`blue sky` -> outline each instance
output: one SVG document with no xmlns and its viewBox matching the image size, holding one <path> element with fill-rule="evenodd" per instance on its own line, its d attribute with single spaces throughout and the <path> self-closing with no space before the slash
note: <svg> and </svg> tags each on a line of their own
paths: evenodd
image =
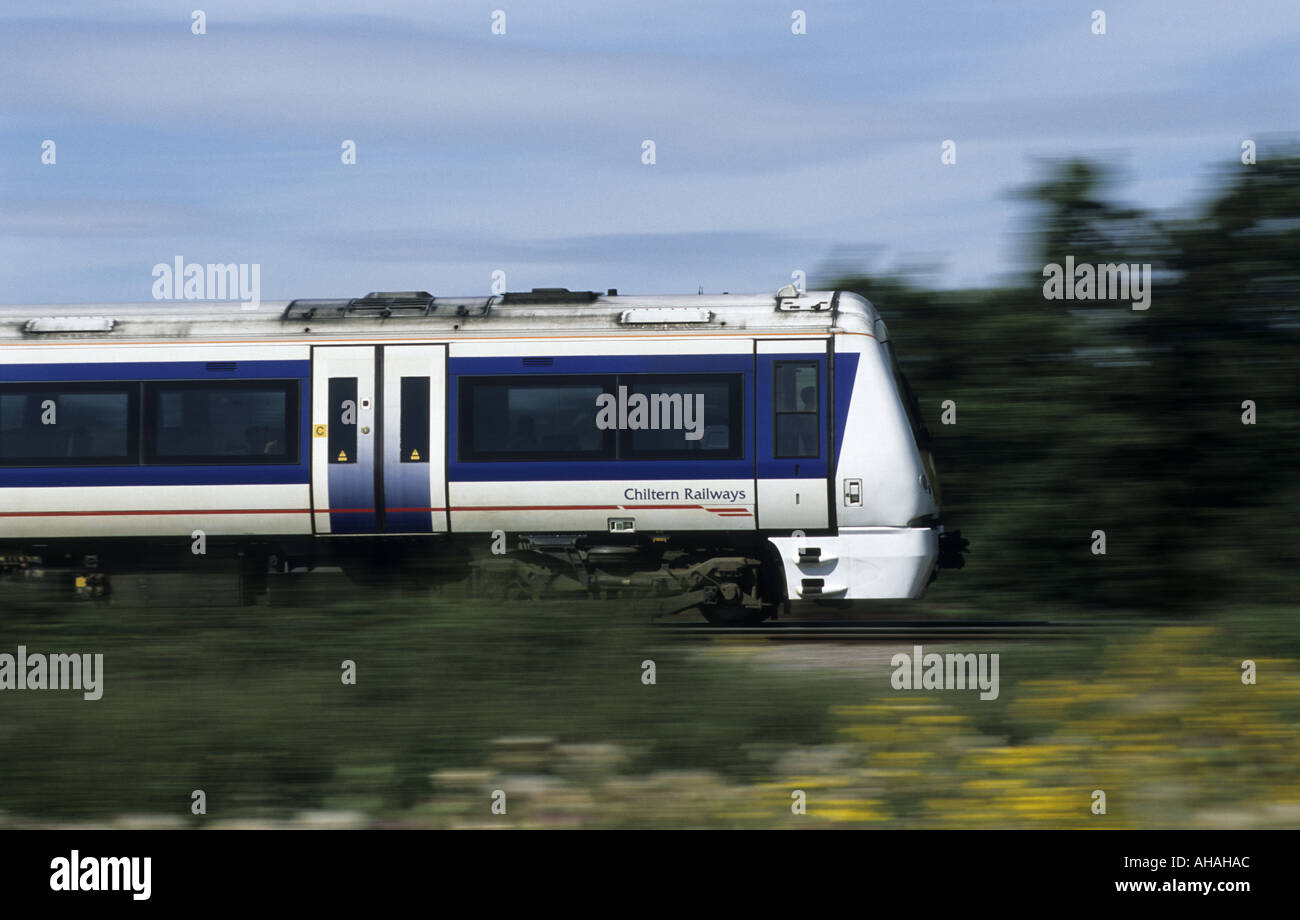
<svg viewBox="0 0 1300 920">
<path fill-rule="evenodd" d="M 154 265 L 180 255 L 190 262 L 260 262 L 263 299 L 359 295 L 370 290 L 426 289 L 436 294 L 487 294 L 493 269 L 505 270 L 512 291 L 543 285 L 650 293 L 775 290 L 798 268 L 816 279 L 830 265 L 887 271 L 925 265 L 927 282 L 947 286 L 992 282 L 1018 267 L 1027 212 L 1007 192 L 1031 180 L 1043 159 L 1082 154 L 1103 158 L 1120 169 L 1124 199 L 1153 209 L 1190 206 L 1203 196 L 1217 170 L 1237 164 L 1242 140 L 1292 137 L 1300 110 L 1300 5 L 1293 0 L 1086 2 L 994 0 L 614 4 L 600 0 L 449 2 L 146 2 L 9 4 L 0 18 L 0 303 L 148 301 Z M 940 165 L 940 143 L 957 141 L 957 165 Z M 1107 35 L 1091 34 L 1092 9 L 1107 11 Z M 506 11 L 506 36 L 490 34 L 492 10 Z M 793 9 L 807 12 L 807 35 L 790 33 Z M 207 35 L 192 35 L 190 11 L 207 15 Z M 57 164 L 41 165 L 44 139 L 57 142 Z M 344 139 L 357 142 L 357 164 L 339 161 Z M 640 162 L 644 139 L 657 143 L 656 165 Z"/>
</svg>

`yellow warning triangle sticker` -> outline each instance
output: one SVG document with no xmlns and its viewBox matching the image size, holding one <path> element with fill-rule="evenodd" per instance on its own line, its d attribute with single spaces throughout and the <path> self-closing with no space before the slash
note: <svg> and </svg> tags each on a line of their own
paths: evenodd
<svg viewBox="0 0 1300 920">
<path fill-rule="evenodd" d="M 417 449 L 413 449 L 411 453 L 410 460 L 419 460 L 420 456 Z"/>
<path fill-rule="evenodd" d="M 337 461 L 342 462 L 346 462 L 348 458 L 344 450 L 340 450 Z"/>
</svg>

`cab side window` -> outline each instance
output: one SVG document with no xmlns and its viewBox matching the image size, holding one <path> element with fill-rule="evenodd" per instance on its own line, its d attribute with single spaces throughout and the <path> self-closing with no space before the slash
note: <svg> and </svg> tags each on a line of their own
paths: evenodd
<svg viewBox="0 0 1300 920">
<path fill-rule="evenodd" d="M 777 362 L 774 366 L 774 456 L 778 458 L 816 458 L 820 456 L 820 401 L 818 363 L 814 362 Z"/>
</svg>

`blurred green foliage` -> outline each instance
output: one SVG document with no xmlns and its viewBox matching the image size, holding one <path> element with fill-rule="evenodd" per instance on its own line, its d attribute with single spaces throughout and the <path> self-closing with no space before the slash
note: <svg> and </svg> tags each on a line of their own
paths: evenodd
<svg viewBox="0 0 1300 920">
<path fill-rule="evenodd" d="M 1000 289 L 933 292 L 899 277 L 840 277 L 824 286 L 856 290 L 873 301 L 889 325 L 896 353 L 922 405 L 933 439 L 947 526 L 960 529 L 973 545 L 965 570 L 943 574 L 929 599 L 1000 606 L 1005 613 L 1070 606 L 1094 612 L 1107 607 L 1180 616 L 1261 601 L 1294 603 L 1300 542 L 1294 515 L 1300 504 L 1300 414 L 1300 157 L 1289 156 L 1224 169 L 1215 194 L 1194 213 L 1166 219 L 1116 202 L 1112 172 L 1095 162 L 1054 163 L 1042 180 L 1020 191 L 1037 213 L 1026 240 L 1023 281 Z M 1042 269 L 1071 255 L 1077 263 L 1151 263 L 1154 290 L 1149 310 L 1135 312 L 1127 301 L 1047 300 Z M 949 398 L 957 403 L 957 424 L 940 424 L 940 405 Z M 1107 555 L 1091 554 L 1091 533 L 1106 531 Z M 1257 405 L 1257 424 L 1241 423 L 1246 399 Z"/>
<path fill-rule="evenodd" d="M 824 694 L 856 696 L 867 685 L 865 676 L 820 679 L 759 673 L 723 660 L 704 667 L 691 664 L 691 644 L 651 631 L 650 618 L 625 607 L 614 616 L 606 602 L 545 602 L 522 605 L 371 593 L 319 608 L 145 609 L 15 600 L 9 590 L 10 606 L 0 626 L 0 649 L 13 655 L 20 642 L 31 652 L 93 651 L 104 654 L 103 698 L 89 703 L 74 691 L 9 691 L 0 697 L 0 812 L 54 819 L 99 819 L 139 812 L 189 817 L 190 792 L 204 789 L 212 817 L 276 815 L 343 802 L 371 813 L 398 812 L 429 792 L 429 773 L 484 762 L 500 737 L 541 735 L 584 744 L 616 739 L 629 747 L 626 770 L 648 771 L 681 766 L 733 771 L 737 751 L 756 738 L 787 745 L 813 743 L 829 730 Z M 642 683 L 642 661 L 656 661 L 657 684 Z M 355 686 L 340 680 L 345 659 L 356 664 Z M 769 697 L 780 698 L 777 707 L 754 702 Z"/>
<path fill-rule="evenodd" d="M 973 691 L 901 692 L 890 689 L 892 645 L 792 644 L 742 639 L 702 644 L 652 631 L 646 617 L 598 603 L 533 605 L 525 612 L 497 604 L 392 596 L 366 604 L 342 602 L 317 609 L 133 610 L 27 603 L 11 610 L 0 630 L 0 648 L 22 640 L 32 651 L 94 649 L 105 654 L 104 698 L 87 703 L 75 692 L 6 692 L 0 714 L 0 827 L 62 824 L 128 826 L 712 827 L 775 826 L 1017 827 L 1295 826 L 1300 820 L 1300 671 L 1290 611 L 1256 606 L 1189 626 L 1112 625 L 1095 635 L 1064 641 L 925 642 L 926 651 L 996 652 L 1001 656 L 1001 694 L 987 703 Z M 1249 657 L 1258 667 L 1258 684 L 1243 684 L 1241 663 Z M 190 814 L 191 792 L 206 792 L 207 814 Z M 356 662 L 357 684 L 340 681 L 343 660 Z M 793 790 L 807 793 L 807 814 L 791 812 Z M 1109 797 L 1105 816 L 1090 811 L 1098 787 Z M 492 793 L 506 791 L 508 813 L 492 814 Z M 655 684 L 641 681 L 646 660 L 655 662 Z"/>
</svg>

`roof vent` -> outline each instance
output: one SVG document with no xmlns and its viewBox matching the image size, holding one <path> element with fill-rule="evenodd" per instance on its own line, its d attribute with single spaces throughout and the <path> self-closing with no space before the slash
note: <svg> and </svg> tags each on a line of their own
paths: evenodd
<svg viewBox="0 0 1300 920">
<path fill-rule="evenodd" d="M 481 317 L 489 315 L 490 298 L 436 298 L 426 291 L 400 291 L 396 292 L 372 292 L 361 298 L 345 299 L 296 299 L 288 305 L 281 317 L 283 321 L 300 322 L 352 319 L 438 319 L 462 317 Z"/>
<path fill-rule="evenodd" d="M 372 292 L 361 298 L 354 300 L 349 304 L 351 315 L 368 315 L 386 318 L 396 315 L 426 315 L 432 309 L 435 297 L 427 292 L 421 291 L 406 291 L 402 292 Z"/>
<path fill-rule="evenodd" d="M 405 291 L 403 292 L 372 292 L 359 299 L 363 301 L 415 302 L 425 303 L 434 299 L 433 295 L 424 291 Z"/>
<path fill-rule="evenodd" d="M 621 324 L 656 324 L 709 323 L 713 317 L 712 311 L 698 308 L 638 308 L 623 311 L 618 319 Z"/>
<path fill-rule="evenodd" d="M 90 332 L 105 333 L 112 331 L 115 325 L 115 319 L 106 317 L 84 316 L 58 316 L 56 317 L 45 317 L 29 320 L 24 327 L 25 333 L 86 333 Z"/>
<path fill-rule="evenodd" d="M 596 300 L 598 296 L 595 291 L 570 291 L 566 288 L 533 288 L 529 293 L 516 292 L 507 292 L 501 296 L 501 302 L 505 304 L 561 304 L 591 302 Z"/>
</svg>

